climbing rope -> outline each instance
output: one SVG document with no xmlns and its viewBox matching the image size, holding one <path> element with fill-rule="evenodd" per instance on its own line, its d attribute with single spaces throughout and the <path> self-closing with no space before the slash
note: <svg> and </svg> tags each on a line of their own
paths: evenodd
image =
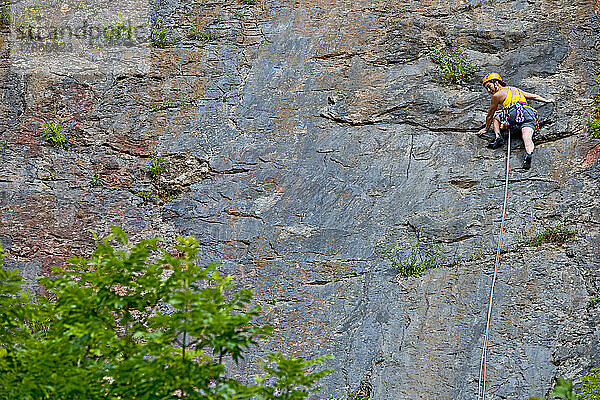
<svg viewBox="0 0 600 400">
<path fill-rule="evenodd" d="M 506 212 L 508 195 L 509 177 L 509 171 L 511 147 L 510 138 L 511 136 L 509 132 L 507 146 L 506 169 L 504 200 L 499 238 L 498 243 L 493 277 L 490 292 L 485 336 L 481 359 L 479 378 L 479 390 L 478 399 L 485 400 L 486 386 L 487 348 L 489 336 L 490 322 L 491 316 L 495 282 L 497 277 L 503 234 Z"/>
</svg>

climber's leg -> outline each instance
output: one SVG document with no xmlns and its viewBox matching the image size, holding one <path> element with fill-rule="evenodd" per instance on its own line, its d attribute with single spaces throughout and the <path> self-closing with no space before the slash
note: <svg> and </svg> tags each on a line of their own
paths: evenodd
<svg viewBox="0 0 600 400">
<path fill-rule="evenodd" d="M 535 146 L 533 142 L 533 139 L 534 129 L 530 127 L 526 126 L 522 128 L 522 136 L 526 151 L 526 152 L 530 154 L 533 153 Z"/>
<path fill-rule="evenodd" d="M 534 133 L 534 129 L 528 126 L 524 126 L 526 127 L 522 127 L 522 136 L 524 144 L 525 144 L 526 154 L 523 161 L 523 168 L 528 170 L 531 166 L 532 156 L 535 146 L 532 138 Z"/>
</svg>

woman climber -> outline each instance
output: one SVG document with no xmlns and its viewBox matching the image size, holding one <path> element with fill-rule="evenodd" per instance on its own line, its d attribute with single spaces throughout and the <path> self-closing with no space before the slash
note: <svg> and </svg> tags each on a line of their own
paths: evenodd
<svg viewBox="0 0 600 400">
<path fill-rule="evenodd" d="M 489 148 L 496 149 L 502 146 L 504 142 L 500 129 L 505 129 L 510 133 L 520 131 L 525 146 L 526 152 L 523 162 L 523 168 L 528 170 L 531 166 L 532 156 L 534 149 L 533 137 L 536 132 L 539 132 L 538 119 L 536 110 L 527 104 L 528 99 L 539 101 L 546 103 L 552 102 L 556 105 L 555 98 L 547 99 L 537 95 L 523 91 L 515 87 L 507 86 L 498 73 L 489 73 L 484 78 L 482 83 L 486 90 L 492 95 L 491 104 L 486 119 L 485 127 L 478 132 L 478 137 L 484 134 L 489 130 L 492 120 L 495 134 L 495 139 L 489 144 Z M 502 104 L 502 111 L 496 112 L 499 104 Z"/>
</svg>

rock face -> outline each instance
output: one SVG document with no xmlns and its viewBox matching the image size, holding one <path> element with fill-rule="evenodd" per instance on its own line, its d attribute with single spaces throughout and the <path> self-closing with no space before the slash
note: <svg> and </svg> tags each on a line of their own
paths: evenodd
<svg viewBox="0 0 600 400">
<path fill-rule="evenodd" d="M 2 26 L 0 186 L 0 240 L 7 253 L 6 262 L 32 279 L 72 255 L 86 254 L 94 244 L 90 230 L 104 235 L 110 225 L 119 225 L 135 237 L 194 235 L 204 244 L 204 261 L 223 260 L 223 270 L 235 275 L 240 285 L 252 285 L 263 308 L 262 321 L 276 326 L 276 337 L 262 347 L 307 356 L 329 353 L 336 357 L 320 398 L 345 396 L 363 384 L 374 399 L 476 399 L 481 352 L 504 192 L 505 150 L 492 151 L 474 134 L 482 125 L 490 98 L 479 83 L 487 71 L 499 71 L 509 84 L 558 100 L 558 107 L 537 104 L 543 124 L 530 172 L 519 170 L 523 154 L 522 142 L 513 139 L 509 198 L 504 244 L 494 298 L 488 358 L 488 388 L 492 399 L 514 399 L 547 393 L 555 376 L 580 377 L 600 364 L 600 306 L 588 304 L 600 289 L 600 196 L 598 142 L 585 133 L 585 116 L 592 108 L 590 97 L 600 73 L 600 5 L 589 1 L 513 0 L 504 2 L 364 0 L 328 2 L 260 0 L 254 5 L 218 0 L 209 3 L 168 0 L 134 6 L 100 3 L 86 11 L 69 4 L 52 12 L 70 22 L 93 17 L 117 27 L 126 17 L 143 21 L 136 41 L 113 43 L 111 35 L 100 35 L 77 51 L 23 50 L 23 43 L 41 41 L 19 35 L 18 27 L 29 22 L 14 5 L 12 26 Z M 399 249 L 417 232 L 429 243 L 438 243 L 440 266 L 418 277 L 402 278 L 377 246 Z M 426 56 L 434 44 L 448 47 L 464 43 L 469 57 L 479 68 L 473 79 L 461 85 L 444 85 L 435 80 L 437 67 Z M 527 240 L 555 226 L 565 226 L 577 233 L 563 244 L 524 245 Z M 53 148 L 43 141 L 43 122 L 62 127 L 70 145 L 68 149 Z M 165 160 L 163 173 L 152 179 L 147 166 L 159 157 Z M 254 370 L 252 354 L 238 369 L 240 377 Z M 154 46 L 140 38 L 153 36 Z"/>
</svg>

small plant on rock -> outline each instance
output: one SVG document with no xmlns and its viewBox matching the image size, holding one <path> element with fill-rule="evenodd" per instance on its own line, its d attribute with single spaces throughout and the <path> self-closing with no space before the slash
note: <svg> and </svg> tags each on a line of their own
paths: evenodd
<svg viewBox="0 0 600 400">
<path fill-rule="evenodd" d="M 477 69 L 468 58 L 465 52 L 467 48 L 464 44 L 455 44 L 448 49 L 438 45 L 431 50 L 428 55 L 431 61 L 438 66 L 438 74 L 437 78 L 441 83 L 448 84 L 455 83 L 453 84 L 463 83 L 469 80 Z"/>
<path fill-rule="evenodd" d="M 134 40 L 133 35 L 133 28 L 129 20 L 124 20 L 119 12 L 118 19 L 110 26 L 105 28 L 103 32 L 103 39 L 107 42 L 114 44 L 120 44 L 124 42 L 129 42 Z"/>
<path fill-rule="evenodd" d="M 568 239 L 575 236 L 576 232 L 565 227 L 558 226 L 556 227 L 547 227 L 544 231 L 532 238 L 526 241 L 525 245 L 529 246 L 538 247 L 543 244 L 548 243 L 552 243 L 560 245 L 564 244 Z"/>
<path fill-rule="evenodd" d="M 588 301 L 586 307 L 588 309 L 594 308 L 597 304 L 600 304 L 600 296 L 593 296 L 595 297 L 591 297 Z"/>
<path fill-rule="evenodd" d="M 153 112 L 165 110 L 172 108 L 182 107 L 186 105 L 186 101 L 185 100 L 175 101 L 169 100 L 165 101 L 151 107 L 151 111 Z"/>
<path fill-rule="evenodd" d="M 150 164 L 149 164 L 147 172 L 150 177 L 154 179 L 158 178 L 161 174 L 165 172 L 168 164 L 168 161 L 164 157 L 160 156 L 152 156 Z"/>
<path fill-rule="evenodd" d="M 363 381 L 360 385 L 355 391 L 350 393 L 348 396 L 348 400 L 369 400 L 371 397 L 371 393 L 372 389 L 370 383 L 365 381 Z"/>
<path fill-rule="evenodd" d="M 61 148 L 67 148 L 67 139 L 62 130 L 62 127 L 53 123 L 52 121 L 47 123 L 43 123 L 41 130 L 43 134 L 43 139 L 49 144 L 54 147 Z"/>
<path fill-rule="evenodd" d="M 161 199 L 165 201 L 169 201 L 178 198 L 181 194 L 181 190 L 176 189 L 171 187 L 166 187 L 162 188 L 159 188 L 159 192 L 158 195 Z"/>
<path fill-rule="evenodd" d="M 168 31 L 165 29 L 155 29 L 152 34 L 151 41 L 152 46 L 155 47 L 160 48 L 164 48 L 168 46 L 173 43 L 172 41 L 168 39 Z"/>
<path fill-rule="evenodd" d="M 592 114 L 588 118 L 588 127 L 591 135 L 595 138 L 600 138 L 600 92 L 598 92 L 593 96 L 594 104 L 594 108 Z"/>
<path fill-rule="evenodd" d="M 480 8 L 485 5 L 489 5 L 493 4 L 496 0 L 482 0 L 475 3 L 467 4 L 466 6 L 459 8 L 459 11 L 470 11 L 475 9 Z"/>
<path fill-rule="evenodd" d="M 10 10 L 7 9 L 3 7 L 0 11 L 0 28 L 6 27 L 10 26 L 10 25 L 12 21 L 11 17 Z"/>
<path fill-rule="evenodd" d="M 105 185 L 105 181 L 102 178 L 101 174 L 98 172 L 96 172 L 93 177 L 92 182 L 92 186 L 99 187 L 103 186 Z"/>
<path fill-rule="evenodd" d="M 135 195 L 139 197 L 146 203 L 150 203 L 159 197 L 156 194 L 149 191 L 141 191 L 143 190 L 134 192 L 134 196 Z"/>
<path fill-rule="evenodd" d="M 392 246 L 382 243 L 377 243 L 377 249 L 380 255 L 389 261 L 399 274 L 406 277 L 414 276 L 418 277 L 426 270 L 438 267 L 442 264 L 441 260 L 442 254 L 442 246 L 438 243 L 426 240 L 418 230 L 413 236 Z"/>
<path fill-rule="evenodd" d="M 223 36 L 215 29 L 209 29 L 203 30 L 196 26 L 191 29 L 191 36 L 195 39 L 206 42 L 214 41 L 219 39 Z"/>
<path fill-rule="evenodd" d="M 482 7 L 483 3 L 481 2 L 474 4 L 469 4 L 459 9 L 461 11 L 470 11 L 474 9 Z"/>
</svg>

